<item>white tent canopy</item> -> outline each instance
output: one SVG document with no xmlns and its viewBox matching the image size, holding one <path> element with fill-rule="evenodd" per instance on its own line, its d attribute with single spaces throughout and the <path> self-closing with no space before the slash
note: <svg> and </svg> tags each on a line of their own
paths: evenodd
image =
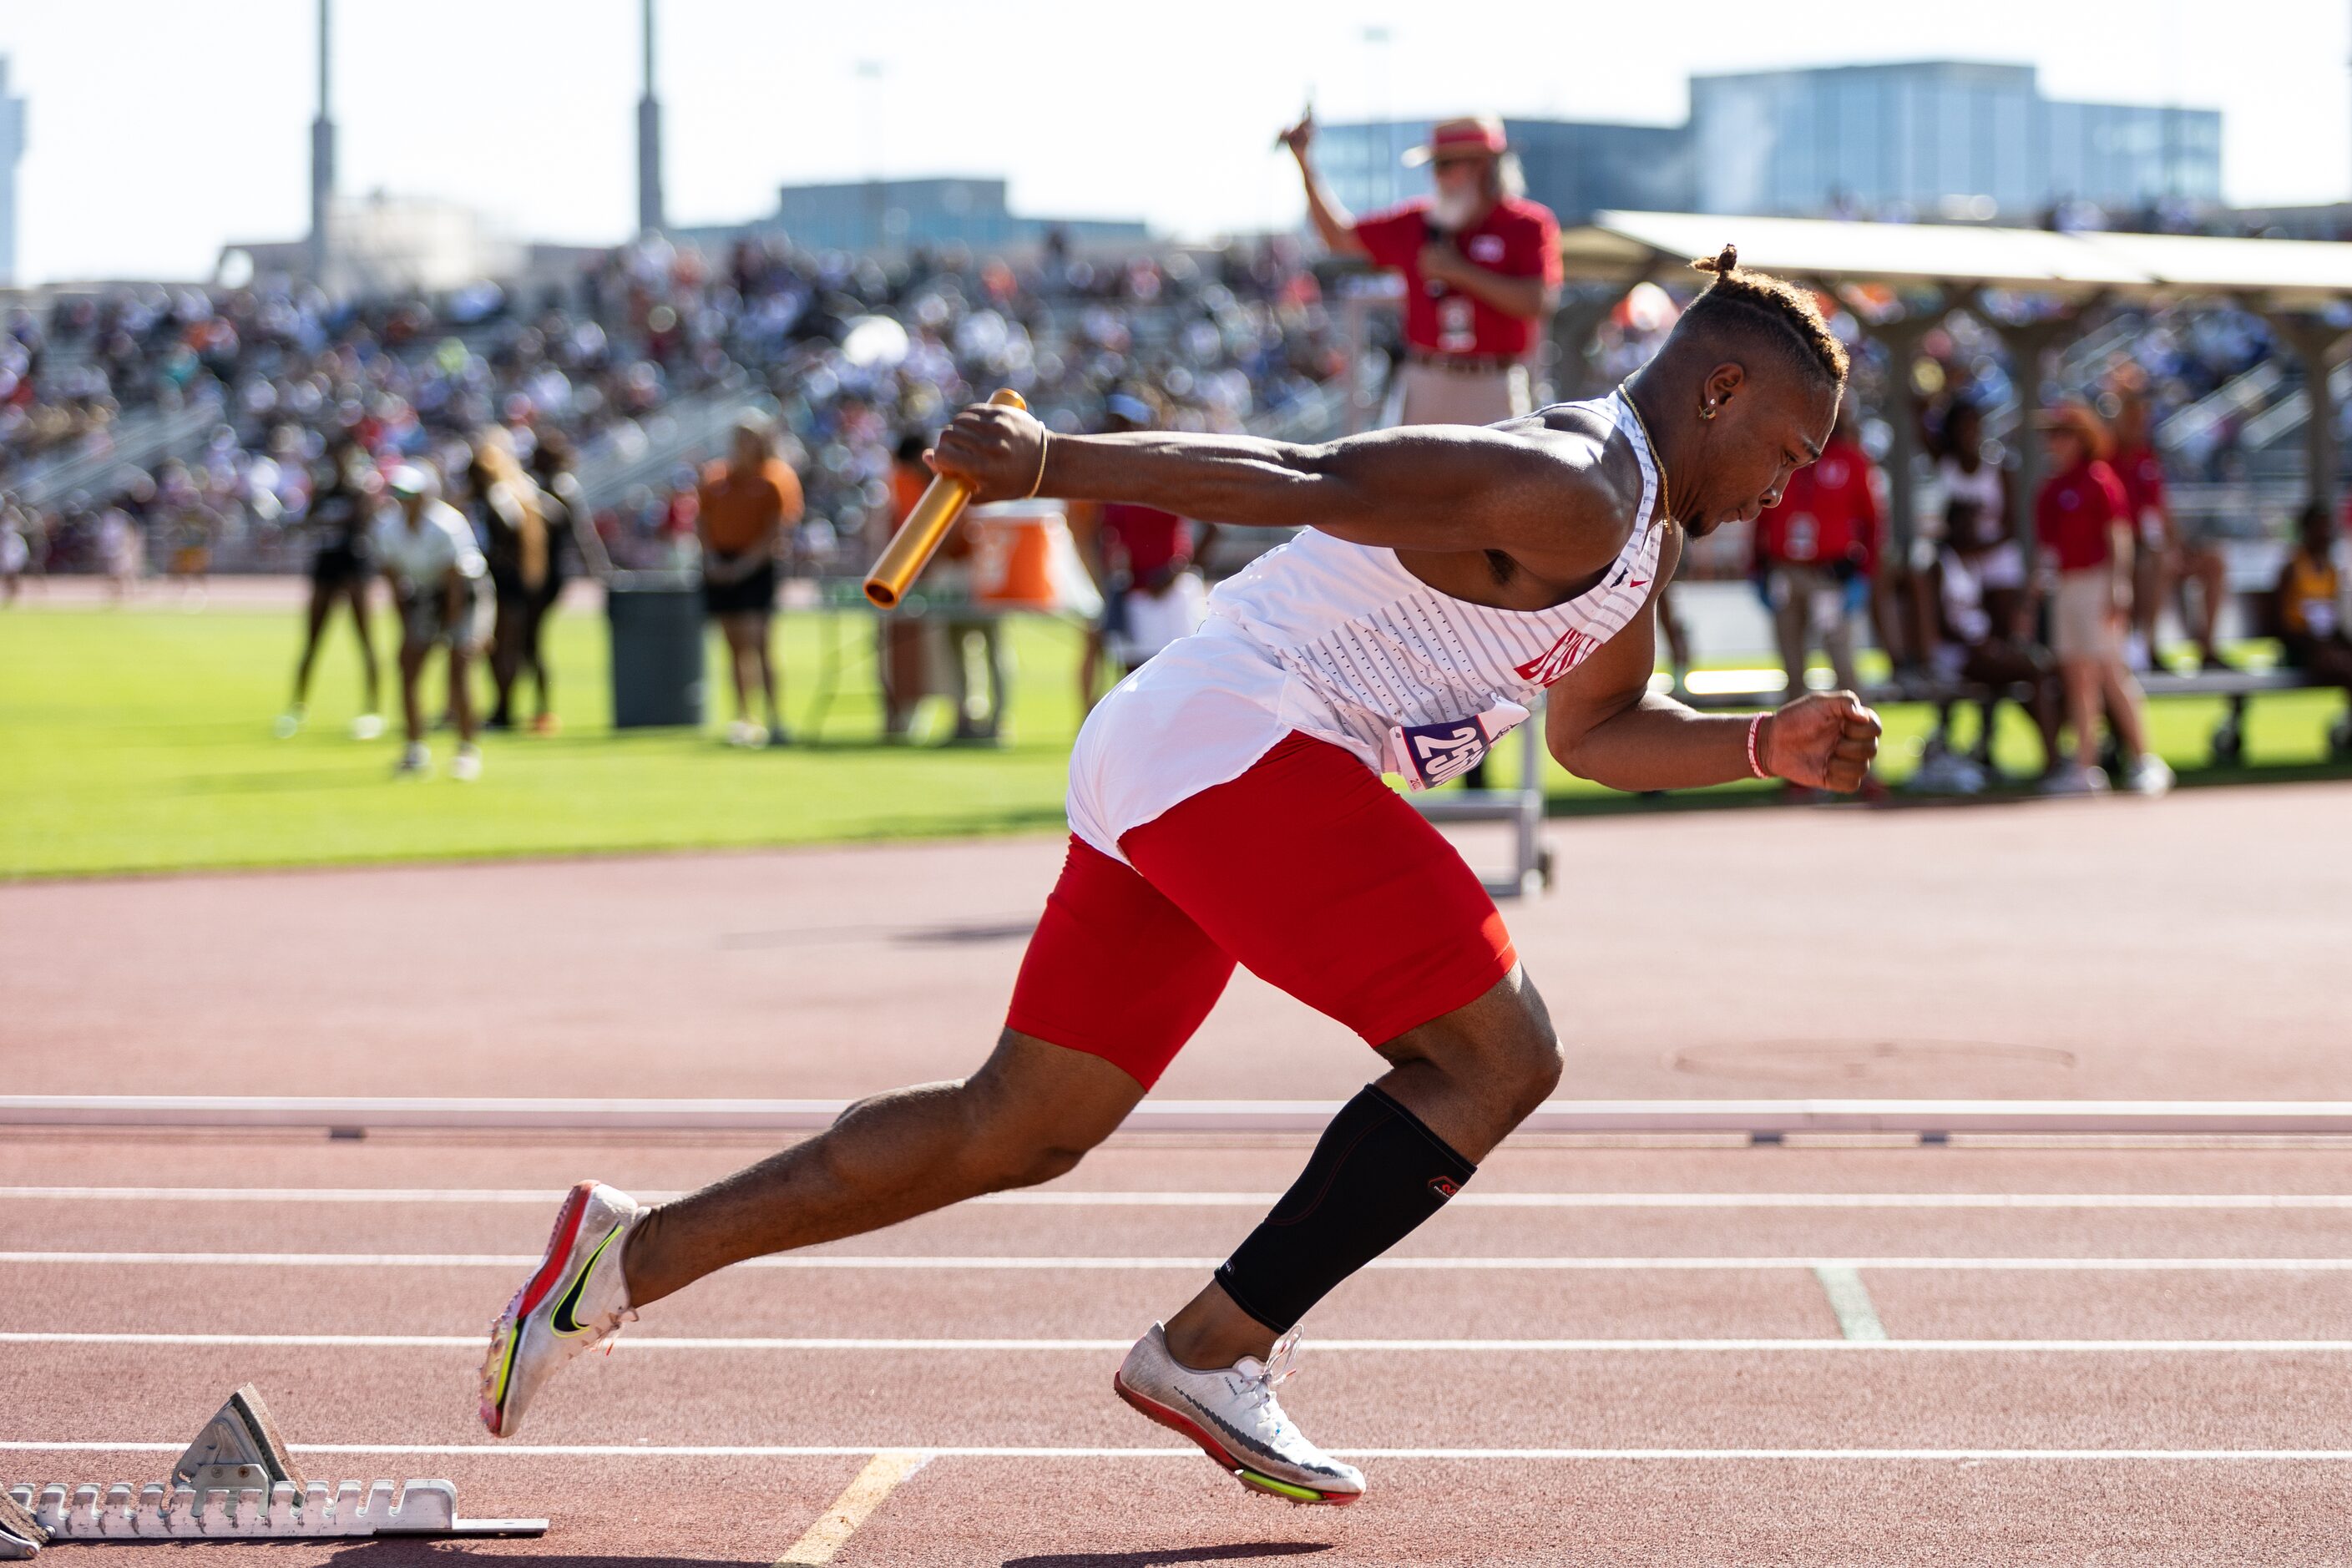
<svg viewBox="0 0 2352 1568">
<path fill-rule="evenodd" d="M 1560 238 L 1564 269 L 1570 280 L 1612 285 L 1620 293 L 1646 279 L 1668 279 L 1695 258 L 1713 256 L 1727 242 L 1738 245 L 1740 264 L 1820 287 L 1885 285 L 1933 288 L 1956 306 L 1979 288 L 2053 296 L 2065 306 L 2055 315 L 1990 323 L 2029 365 L 2064 333 L 2078 311 L 2101 302 L 2161 304 L 2203 298 L 2222 300 L 2269 314 L 2304 368 L 2305 386 L 2319 405 L 2305 424 L 2310 493 L 2332 506 L 2337 464 L 2329 370 L 2348 328 L 2340 309 L 2352 301 L 2352 243 L 2089 232 L 1609 210 Z M 1898 342 L 1930 319 L 1898 312 L 1864 329 Z M 2022 477 L 2030 482 L 2039 470 L 2039 443 L 2030 425 L 2021 434 Z M 1893 418 L 1897 459 L 1909 461 L 1912 419 Z M 1907 489 L 1898 488 L 1895 520 L 1898 537 L 1907 539 L 1911 521 Z M 1896 378 L 1897 395 L 1907 403 L 1916 395 L 1908 377 Z"/>
<path fill-rule="evenodd" d="M 1570 279 L 1628 282 L 1737 243 L 1742 264 L 1827 283 L 1931 284 L 1957 288 L 1981 286 L 2084 297 L 2098 294 L 2153 300 L 2217 293 L 2239 297 L 2258 309 L 2308 311 L 2352 298 L 2352 244 L 2116 233 L 2058 233 L 2032 229 L 1603 210 L 1591 224 L 1562 235 L 1562 255 Z"/>
<path fill-rule="evenodd" d="M 2154 279 L 2142 268 L 2079 242 L 2080 237 L 2032 230 L 1604 210 L 1588 226 L 1563 235 L 1562 254 L 1571 278 L 1619 279 L 1717 253 L 1726 242 L 1737 244 L 1742 265 L 1831 282 L 1972 284 L 2087 294 L 2124 286 L 2147 287 Z"/>
</svg>

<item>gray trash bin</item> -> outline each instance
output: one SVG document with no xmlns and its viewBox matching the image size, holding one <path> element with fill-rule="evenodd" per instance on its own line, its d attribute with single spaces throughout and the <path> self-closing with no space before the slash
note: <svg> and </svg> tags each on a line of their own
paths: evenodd
<svg viewBox="0 0 2352 1568">
<path fill-rule="evenodd" d="M 701 584 L 697 573 L 636 571 L 614 573 L 607 583 L 613 723 L 615 729 L 655 726 L 700 726 L 704 718 L 705 662 Z"/>
</svg>

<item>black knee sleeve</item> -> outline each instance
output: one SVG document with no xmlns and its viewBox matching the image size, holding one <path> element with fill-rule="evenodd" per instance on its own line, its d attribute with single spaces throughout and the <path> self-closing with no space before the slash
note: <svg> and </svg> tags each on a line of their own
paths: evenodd
<svg viewBox="0 0 2352 1568">
<path fill-rule="evenodd" d="M 1306 1169 L 1265 1219 L 1216 1271 L 1215 1279 L 1237 1306 L 1268 1328 L 1286 1333 L 1328 1291 L 1431 1217 L 1476 1170 L 1408 1110 L 1376 1086 L 1368 1086 L 1341 1109 L 1322 1136 Z"/>
</svg>

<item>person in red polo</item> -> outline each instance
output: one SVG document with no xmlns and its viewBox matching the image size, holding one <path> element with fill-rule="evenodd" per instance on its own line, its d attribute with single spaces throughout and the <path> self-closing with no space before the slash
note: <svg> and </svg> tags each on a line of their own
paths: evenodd
<svg viewBox="0 0 2352 1568">
<path fill-rule="evenodd" d="M 1311 222 L 1333 254 L 1359 256 L 1403 277 L 1407 357 L 1393 388 L 1387 424 L 1491 424 L 1531 411 L 1527 360 L 1536 345 L 1539 325 L 1554 309 L 1562 276 L 1557 219 L 1549 210 L 1523 197 L 1523 184 L 1499 120 L 1484 116 L 1444 121 L 1433 127 L 1429 142 L 1408 153 L 1406 163 L 1430 164 L 1435 193 L 1360 220 L 1352 217 L 1328 192 L 1308 156 L 1315 128 L 1311 113 L 1282 135 L 1301 170 Z"/>
<path fill-rule="evenodd" d="M 2172 772 L 2146 744 L 2142 689 L 2125 662 L 2122 637 L 2131 601 L 2133 530 L 2126 491 L 2107 461 L 2111 440 L 2105 424 L 2087 405 L 2069 401 L 2038 417 L 2045 434 L 2052 474 L 2040 489 L 2035 509 L 2037 534 L 2056 582 L 2051 606 L 2052 641 L 2065 685 L 2068 714 L 2074 731 L 2075 762 L 2053 773 L 2045 785 L 2053 794 L 2105 794 L 2111 784 L 2099 764 L 2098 720 L 2103 707 L 2113 721 L 2128 772 L 2122 783 L 2136 794 L 2162 795 L 2172 785 Z"/>
<path fill-rule="evenodd" d="M 1832 435 L 1817 461 L 1793 473 L 1778 506 L 1769 509 L 1757 520 L 1753 549 L 1769 605 L 1790 695 L 1802 693 L 1811 644 L 1817 637 L 1829 658 L 1840 689 L 1858 689 L 1852 636 L 1852 618 L 1864 605 L 1879 563 L 1881 520 L 1873 466 L 1858 437 L 1851 399 L 1842 404 Z"/>
</svg>

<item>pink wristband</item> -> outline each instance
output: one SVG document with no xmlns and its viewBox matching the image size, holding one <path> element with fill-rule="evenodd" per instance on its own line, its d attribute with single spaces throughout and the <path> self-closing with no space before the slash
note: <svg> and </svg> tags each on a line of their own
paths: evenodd
<svg viewBox="0 0 2352 1568">
<path fill-rule="evenodd" d="M 1761 725 L 1769 715 L 1759 712 L 1752 718 L 1747 735 L 1747 754 L 1748 764 L 1754 776 L 1760 779 L 1772 777 L 1761 764 L 1759 751 L 1759 742 Z"/>
</svg>

